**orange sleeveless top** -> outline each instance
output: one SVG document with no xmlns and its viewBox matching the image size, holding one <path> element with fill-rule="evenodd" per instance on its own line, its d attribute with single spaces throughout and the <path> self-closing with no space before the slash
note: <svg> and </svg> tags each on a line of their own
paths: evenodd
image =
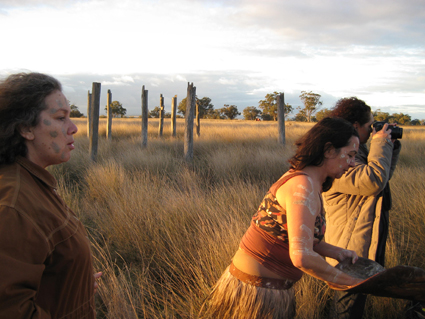
<svg viewBox="0 0 425 319">
<path fill-rule="evenodd" d="M 289 255 L 289 243 L 287 230 L 286 211 L 281 207 L 276 198 L 276 192 L 284 183 L 294 176 L 303 175 L 308 175 L 302 172 L 296 172 L 282 178 L 272 185 L 264 198 L 257 211 L 252 218 L 251 224 L 241 241 L 240 248 L 268 269 L 283 277 L 297 282 L 302 276 L 303 272 L 294 266 Z M 323 203 L 320 214 L 316 218 L 314 230 L 315 244 L 319 243 L 323 239 L 326 226 L 323 207 Z"/>
</svg>

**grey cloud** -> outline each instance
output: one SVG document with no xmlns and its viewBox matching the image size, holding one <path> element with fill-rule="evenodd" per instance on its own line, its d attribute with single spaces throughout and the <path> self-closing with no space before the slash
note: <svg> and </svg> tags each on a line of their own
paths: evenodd
<svg viewBox="0 0 425 319">
<path fill-rule="evenodd" d="M 396 93 L 399 97 L 411 94 L 424 94 L 425 80 L 423 76 L 425 66 L 417 65 L 416 78 L 408 70 L 402 74 L 397 82 L 385 82 L 354 91 L 349 88 L 340 97 L 322 91 L 314 90 L 314 84 L 306 82 L 297 84 L 298 89 L 286 92 L 284 87 L 278 89 L 271 79 L 243 71 L 223 71 L 190 73 L 170 75 L 148 74 L 108 74 L 104 75 L 82 74 L 65 75 L 51 74 L 60 80 L 63 86 L 64 93 L 71 103 L 77 105 L 82 113 L 87 114 L 87 93 L 92 90 L 92 82 L 104 83 L 101 88 L 101 113 L 104 114 L 104 107 L 106 103 L 106 92 L 110 89 L 114 100 L 120 101 L 127 110 L 129 115 L 141 115 L 141 89 L 143 84 L 149 92 L 149 110 L 159 105 L 159 95 L 163 94 L 165 101 L 165 111 L 171 111 L 171 98 L 177 94 L 178 104 L 187 94 L 187 81 L 193 82 L 197 89 L 197 97 L 210 97 L 215 108 L 220 108 L 225 104 L 237 105 L 240 112 L 247 106 L 258 106 L 259 100 L 264 99 L 265 95 L 274 91 L 285 92 L 285 102 L 295 107 L 302 105 L 299 97 L 301 90 L 312 91 L 321 95 L 323 104 L 322 108 L 332 108 L 337 100 L 343 97 L 356 96 L 363 99 L 375 109 L 379 108 L 388 113 L 401 112 L 407 113 L 414 118 L 425 119 L 425 105 L 409 105 L 406 98 L 406 104 L 381 107 L 373 107 L 368 98 L 371 93 L 384 93 L 392 94 Z M 125 83 L 127 85 L 112 85 L 106 83 L 113 82 L 117 79 L 134 79 Z M 5 77 L 12 72 L 1 72 L 1 78 Z"/>
<path fill-rule="evenodd" d="M 253 93 L 256 89 L 261 89 L 257 83 L 268 84 L 264 79 L 255 81 L 255 77 L 247 73 L 239 72 L 209 72 L 206 74 L 181 74 L 173 76 L 168 75 L 146 74 L 131 74 L 135 81 L 126 83 L 128 85 L 122 86 L 101 85 L 101 112 L 106 102 L 106 92 L 110 88 L 114 99 L 120 101 L 127 110 L 129 115 L 139 115 L 141 112 L 140 100 L 142 84 L 148 90 L 149 108 L 151 109 L 159 105 L 159 95 L 163 94 L 165 102 L 165 110 L 171 111 L 171 99 L 174 95 L 178 95 L 178 102 L 182 100 L 187 95 L 187 82 L 184 82 L 180 79 L 184 78 L 193 83 L 196 88 L 198 97 L 209 96 L 216 108 L 220 108 L 225 104 L 232 104 L 237 105 L 240 110 L 251 105 L 257 106 L 260 99 L 263 99 L 266 93 Z M 113 82 L 113 79 L 121 75 L 98 75 L 76 74 L 78 75 L 56 76 L 68 90 L 64 93 L 70 101 L 80 107 L 83 114 L 87 104 L 87 91 L 91 90 L 92 82 Z M 227 84 L 223 79 L 228 79 L 232 84 Z"/>
<path fill-rule="evenodd" d="M 149 109 L 159 106 L 159 96 L 163 93 L 166 112 L 171 112 L 171 98 L 176 94 L 178 104 L 187 95 L 187 82 L 181 81 L 183 77 L 194 84 L 198 97 L 208 96 L 215 108 L 221 108 L 225 104 L 234 104 L 241 111 L 248 106 L 258 106 L 259 100 L 264 99 L 265 95 L 274 91 L 283 92 L 286 88 L 273 88 L 273 84 L 268 79 L 244 72 L 223 72 L 198 73 L 171 75 L 145 74 L 129 74 L 135 81 L 123 86 L 102 85 L 101 92 L 101 114 L 104 114 L 104 108 L 106 104 L 106 92 L 110 89 L 112 93 L 112 99 L 120 101 L 127 110 L 128 115 L 141 115 L 141 89 L 143 84 L 148 91 Z M 85 115 L 87 111 L 87 91 L 92 90 L 92 82 L 108 82 L 122 75 L 102 75 L 76 74 L 64 76 L 56 76 L 63 84 L 65 94 L 72 104 L 76 104 Z M 407 76 L 405 87 L 401 88 L 394 84 L 394 88 L 382 86 L 369 87 L 355 92 L 346 91 L 344 96 L 336 96 L 320 91 L 314 91 L 322 96 L 323 108 L 332 108 L 337 100 L 343 97 L 354 96 L 367 100 L 367 96 L 372 92 L 402 92 L 415 82 L 413 80 L 409 81 Z M 310 91 L 311 83 L 299 84 L 299 89 L 291 92 L 285 92 L 285 102 L 295 107 L 302 105 L 299 96 L 302 90 Z M 423 111 L 425 106 L 415 105 L 404 108 L 412 113 L 406 112 L 414 118 L 425 118 Z M 402 106 L 380 107 L 383 111 L 391 113 L 404 111 Z M 423 86 L 418 85 L 408 92 L 423 92 Z M 227 84 L 223 79 L 228 80 Z"/>
<path fill-rule="evenodd" d="M 425 65 L 419 62 L 416 64 L 402 64 L 403 69 L 397 72 L 397 78 L 387 79 L 375 85 L 367 87 L 366 90 L 369 92 L 382 92 L 387 93 L 410 94 L 425 94 Z"/>
<path fill-rule="evenodd" d="M 141 89 L 143 84 L 148 91 L 149 110 L 159 105 L 159 96 L 163 93 L 166 112 L 171 112 L 171 98 L 176 94 L 178 103 L 187 95 L 187 83 L 179 80 L 183 77 L 194 83 L 198 97 L 210 97 L 215 108 L 221 108 L 225 104 L 236 105 L 241 112 L 247 106 L 258 107 L 258 103 L 268 93 L 275 91 L 282 92 L 285 88 L 267 89 L 274 86 L 269 80 L 247 73 L 233 71 L 235 72 L 213 72 L 193 74 L 168 75 L 146 74 L 131 74 L 136 81 L 125 86 L 119 86 L 101 85 L 101 114 L 104 114 L 104 107 L 106 103 L 106 91 L 111 89 L 113 100 L 119 100 L 127 110 L 127 115 L 141 115 Z M 86 114 L 87 100 L 87 92 L 92 88 L 92 82 L 106 82 L 121 75 L 109 75 L 95 76 L 84 74 L 68 76 L 57 76 L 64 86 L 65 94 L 72 104 L 77 105 L 82 113 Z M 299 98 L 300 92 L 305 89 L 301 87 L 299 91 L 285 92 L 285 103 L 292 105 L 294 109 L 302 104 Z M 315 92 L 322 95 L 323 107 L 332 108 L 338 98 L 324 92 Z M 223 79 L 227 80 L 232 84 L 227 84 Z"/>
<path fill-rule="evenodd" d="M 103 83 L 112 82 L 117 78 L 130 77 L 135 80 L 122 86 L 102 85 L 101 90 L 101 114 L 104 114 L 104 109 L 106 102 L 106 92 L 111 89 L 113 100 L 119 100 L 127 110 L 127 115 L 141 115 L 141 89 L 143 84 L 148 91 L 149 110 L 159 105 L 159 96 L 163 93 L 166 112 L 171 112 L 171 99 L 175 94 L 179 103 L 187 94 L 187 81 L 192 82 L 196 88 L 197 96 L 202 97 L 206 96 L 212 99 L 212 103 L 215 108 L 221 108 L 225 104 L 234 104 L 241 111 L 248 106 L 258 106 L 259 100 L 264 99 L 265 95 L 274 91 L 285 92 L 285 101 L 295 108 L 302 105 L 299 96 L 302 90 L 313 91 L 321 95 L 323 104 L 322 108 L 332 108 L 340 97 L 357 96 L 368 102 L 368 95 L 372 92 L 390 92 L 423 93 L 423 82 L 415 85 L 415 79 L 410 79 L 406 73 L 405 82 L 400 88 L 400 83 L 394 83 L 387 88 L 388 83 L 351 92 L 348 87 L 343 96 L 337 96 L 321 91 L 315 91 L 311 83 L 297 84 L 299 88 L 287 93 L 284 88 L 276 88 L 272 80 L 261 76 L 243 71 L 214 71 L 216 72 L 189 73 L 169 75 L 149 74 L 127 74 L 93 75 L 89 74 L 55 75 L 61 82 L 64 88 L 64 93 L 71 103 L 77 105 L 82 113 L 87 114 L 87 92 L 92 89 L 92 82 L 98 82 Z M 404 109 L 408 109 L 412 118 L 425 118 L 425 105 L 416 105 Z M 391 113 L 402 112 L 403 106 L 381 107 L 383 111 Z"/>
<path fill-rule="evenodd" d="M 295 0 L 258 2 L 253 0 L 246 1 L 235 1 L 240 10 L 233 16 L 235 23 L 248 26 L 256 26 L 269 29 L 278 33 L 285 38 L 300 41 L 319 46 L 332 45 L 344 46 L 348 44 L 369 45 L 413 46 L 422 44 L 425 33 L 425 2 L 418 0 L 399 0 L 389 1 L 373 0 L 341 1 L 337 0 L 315 1 L 301 1 Z"/>
</svg>

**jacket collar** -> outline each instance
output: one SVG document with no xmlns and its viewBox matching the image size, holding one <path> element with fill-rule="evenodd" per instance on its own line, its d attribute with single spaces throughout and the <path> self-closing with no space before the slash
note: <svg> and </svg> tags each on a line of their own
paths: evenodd
<svg viewBox="0 0 425 319">
<path fill-rule="evenodd" d="M 16 162 L 29 172 L 32 175 L 36 177 L 43 182 L 48 186 L 55 189 L 57 188 L 57 182 L 53 175 L 52 175 L 45 169 L 27 159 L 23 157 L 17 157 Z"/>
</svg>

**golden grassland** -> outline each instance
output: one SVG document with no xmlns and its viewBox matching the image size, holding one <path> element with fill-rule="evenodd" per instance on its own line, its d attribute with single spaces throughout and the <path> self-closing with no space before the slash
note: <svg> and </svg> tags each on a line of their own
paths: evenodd
<svg viewBox="0 0 425 319">
<path fill-rule="evenodd" d="M 163 138 L 158 138 L 158 120 L 149 119 L 148 148 L 141 150 L 141 119 L 114 119 L 112 142 L 105 141 L 105 120 L 100 122 L 98 159 L 95 164 L 90 161 L 88 151 L 87 125 L 85 119 L 77 119 L 76 149 L 68 163 L 53 167 L 51 171 L 59 180 L 61 194 L 87 227 L 92 244 L 96 270 L 105 273 L 101 279 L 97 301 L 98 318 L 195 318 L 204 299 L 233 256 L 252 216 L 269 186 L 288 169 L 287 159 L 293 154 L 293 144 L 312 124 L 288 122 L 286 126 L 287 146 L 277 144 L 277 124 L 272 122 L 205 120 L 201 122 L 201 137 L 195 138 L 193 165 L 187 165 L 183 159 L 183 120 L 178 120 L 177 138 L 170 137 L 170 123 L 166 118 Z M 391 181 L 393 205 L 390 215 L 391 225 L 387 248 L 387 267 L 403 264 L 424 268 L 425 238 L 425 173 L 423 167 L 425 163 L 425 127 L 404 127 L 400 162 Z M 326 318 L 332 292 L 324 283 L 305 275 L 297 285 L 297 318 Z M 407 302 L 403 300 L 373 297 L 368 299 L 365 318 L 403 318 Z"/>
</svg>

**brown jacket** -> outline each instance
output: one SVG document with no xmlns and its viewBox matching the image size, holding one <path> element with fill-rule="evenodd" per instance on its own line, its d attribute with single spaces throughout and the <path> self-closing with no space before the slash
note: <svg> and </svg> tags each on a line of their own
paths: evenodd
<svg viewBox="0 0 425 319">
<path fill-rule="evenodd" d="M 383 191 L 391 177 L 397 163 L 401 146 L 393 150 L 393 143 L 383 138 L 377 138 L 371 140 L 369 153 L 365 144 L 360 145 L 359 151 L 356 157 L 356 165 L 340 178 L 335 180 L 330 190 L 322 194 L 326 213 L 327 226 L 325 237 L 326 242 L 339 247 L 356 251 L 359 256 L 375 260 L 379 235 L 379 227 L 383 202 Z M 328 262 L 335 266 L 336 260 L 328 258 Z"/>
<path fill-rule="evenodd" d="M 19 158 L 15 164 L 0 167 L 0 319 L 22 319 L 27 318 L 48 319 L 95 319 L 94 302 L 94 284 L 92 259 L 89 240 L 82 224 L 56 193 L 57 182 L 53 176 L 46 170 L 23 158 Z"/>
</svg>

